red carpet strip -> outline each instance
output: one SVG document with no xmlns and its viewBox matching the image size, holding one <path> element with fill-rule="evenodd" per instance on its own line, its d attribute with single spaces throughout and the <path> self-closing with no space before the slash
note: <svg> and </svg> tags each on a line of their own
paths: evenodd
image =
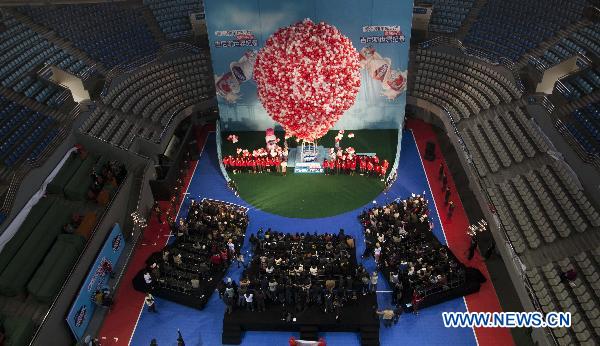
<svg viewBox="0 0 600 346">
<path fill-rule="evenodd" d="M 465 297 L 467 310 L 471 312 L 498 312 L 502 311 L 498 298 L 485 263 L 482 257 L 476 252 L 474 258 L 469 261 L 467 257 L 470 240 L 466 232 L 469 222 L 456 188 L 453 178 L 439 149 L 440 145 L 434 132 L 430 125 L 420 120 L 407 119 L 407 127 L 412 129 L 428 180 L 444 231 L 448 246 L 461 261 L 467 265 L 479 269 L 488 280 L 482 286 L 480 291 Z M 478 344 L 482 346 L 495 345 L 515 345 L 510 332 L 508 328 L 474 328 Z M 445 194 L 442 190 L 442 181 L 438 179 L 440 162 L 444 164 L 449 186 L 451 191 L 450 200 L 454 202 L 456 207 L 451 218 L 448 218 L 447 207 L 444 202 Z M 436 144 L 436 158 L 433 162 L 423 159 L 427 142 L 432 142 Z"/>
<path fill-rule="evenodd" d="M 136 326 L 144 304 L 144 294 L 133 289 L 132 280 L 136 274 L 145 267 L 145 262 L 152 253 L 159 251 L 165 246 L 169 238 L 170 230 L 167 223 L 160 224 L 153 210 L 147 227 L 143 233 L 143 237 L 138 244 L 127 268 L 115 297 L 114 304 L 104 320 L 98 335 L 100 342 L 104 345 L 124 345 L 129 343 Z M 174 212 L 178 214 L 185 194 L 181 194 L 180 199 L 176 204 L 178 210 L 171 210 L 171 203 L 167 201 L 158 201 L 163 214 L 163 220 Z M 199 151 L 203 148 L 209 131 L 214 130 L 214 126 L 205 126 L 196 130 L 196 135 Z M 184 184 L 186 193 L 196 168 L 197 161 L 190 161 L 190 167 L 184 179 Z"/>
</svg>

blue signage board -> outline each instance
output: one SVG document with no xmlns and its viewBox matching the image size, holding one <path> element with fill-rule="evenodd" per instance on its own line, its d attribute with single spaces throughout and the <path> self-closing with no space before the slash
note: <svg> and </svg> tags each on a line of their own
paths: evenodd
<svg viewBox="0 0 600 346">
<path fill-rule="evenodd" d="M 125 241 L 120 225 L 116 223 L 99 252 L 70 309 L 66 319 L 68 324 L 76 339 L 81 340 L 85 332 L 96 307 L 94 297 L 96 290 L 100 290 L 108 283 L 110 276 L 125 247 Z"/>
</svg>

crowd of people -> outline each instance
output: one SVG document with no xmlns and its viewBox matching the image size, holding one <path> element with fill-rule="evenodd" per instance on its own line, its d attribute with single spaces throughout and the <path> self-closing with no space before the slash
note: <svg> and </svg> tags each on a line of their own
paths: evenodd
<svg viewBox="0 0 600 346">
<path fill-rule="evenodd" d="M 287 167 L 288 151 L 287 145 L 283 147 L 275 145 L 269 150 L 261 148 L 252 151 L 237 148 L 236 155 L 228 155 L 223 158 L 223 163 L 226 170 L 232 172 L 233 174 L 242 173 L 264 173 L 277 172 L 284 173 Z"/>
<path fill-rule="evenodd" d="M 143 278 L 149 292 L 158 287 L 193 294 L 200 293 L 202 286 L 209 282 L 216 286 L 216 277 L 223 274 L 231 262 L 237 260 L 248 223 L 247 208 L 228 203 L 219 201 L 205 199 L 199 203 L 193 200 L 188 211 L 187 217 L 171 224 L 172 233 L 176 235 L 176 240 L 158 253 L 149 258 Z"/>
<path fill-rule="evenodd" d="M 257 235 L 251 234 L 250 241 L 254 255 L 250 264 L 239 283 L 229 279 L 221 284 L 219 291 L 229 313 L 238 308 L 254 311 L 265 311 L 268 306 L 283 306 L 284 318 L 289 321 L 295 313 L 303 311 L 310 306 L 316 306 L 326 313 L 332 313 L 339 319 L 343 306 L 355 302 L 361 294 L 365 295 L 376 290 L 377 280 L 377 273 L 370 275 L 364 267 L 356 264 L 354 239 L 341 230 L 336 234 L 316 234 L 306 233 L 286 234 L 269 230 L 265 232 L 258 230 Z"/>
<path fill-rule="evenodd" d="M 282 147 L 276 146 L 270 150 L 263 148 L 251 151 L 244 149 L 237 149 L 237 155 L 229 155 L 224 157 L 222 161 L 226 170 L 234 174 L 241 173 L 265 173 L 276 172 L 285 174 L 286 172 L 288 157 L 288 150 L 287 146 Z M 386 160 L 380 160 L 376 154 L 372 155 L 358 155 L 353 148 L 349 147 L 345 149 L 339 148 L 331 148 L 328 157 L 324 159 L 322 166 L 327 175 L 340 174 L 346 174 L 351 175 L 358 174 L 384 178 L 389 168 L 389 162 Z"/>
<path fill-rule="evenodd" d="M 386 160 L 380 160 L 377 155 L 357 155 L 353 148 L 339 149 L 330 148 L 329 158 L 324 160 L 323 165 L 326 174 L 347 174 L 352 175 L 356 174 L 373 176 L 382 178 L 385 177 L 389 167 L 389 162 Z"/>
<path fill-rule="evenodd" d="M 101 166 L 100 172 L 97 172 L 95 168 L 92 170 L 91 177 L 91 182 L 87 194 L 89 200 L 96 200 L 97 197 L 107 184 L 109 184 L 116 187 L 122 183 L 127 174 L 127 170 L 124 164 L 118 162 L 113 160 L 105 163 Z"/>
<path fill-rule="evenodd" d="M 428 217 L 428 203 L 423 195 L 414 195 L 406 200 L 398 200 L 386 205 L 373 208 L 364 212 L 359 216 L 364 229 L 366 248 L 363 256 L 373 255 L 379 269 L 385 273 L 393 291 L 392 302 L 399 305 L 410 301 L 414 310 L 418 311 L 419 305 L 426 296 L 446 290 L 456 286 L 465 281 L 465 267 L 456 258 L 446 246 L 440 244 L 431 231 L 433 226 Z"/>
<path fill-rule="evenodd" d="M 64 224 L 62 228 L 63 232 L 67 234 L 71 234 L 75 233 L 75 232 L 81 223 L 82 221 L 82 216 L 78 213 L 73 213 L 71 216 L 70 220 L 65 224 Z"/>
</svg>

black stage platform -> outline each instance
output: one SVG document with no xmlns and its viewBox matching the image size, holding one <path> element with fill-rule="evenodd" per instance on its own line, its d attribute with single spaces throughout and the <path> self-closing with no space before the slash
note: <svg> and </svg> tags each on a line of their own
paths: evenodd
<svg viewBox="0 0 600 346">
<path fill-rule="evenodd" d="M 339 322 L 336 322 L 334 313 L 324 313 L 320 307 L 310 306 L 305 311 L 294 314 L 296 321 L 286 322 L 284 307 L 280 305 L 267 306 L 267 310 L 263 312 L 250 311 L 239 307 L 230 314 L 224 313 L 222 343 L 239 345 L 242 341 L 242 331 L 279 331 L 300 332 L 300 339 L 307 340 L 318 340 L 318 332 L 355 332 L 361 334 L 361 345 L 379 346 L 379 329 L 380 323 L 376 313 L 377 307 L 376 294 L 370 293 L 365 296 L 359 295 L 357 302 L 349 302 L 343 307 Z"/>
<path fill-rule="evenodd" d="M 213 279 L 209 281 L 205 280 L 200 280 L 200 286 L 196 289 L 190 289 L 179 280 L 172 278 L 169 279 L 170 285 L 163 284 L 159 286 L 158 285 L 153 288 L 147 286 L 142 275 L 148 270 L 142 270 L 134 277 L 133 282 L 134 289 L 145 293 L 150 292 L 155 296 L 194 308 L 202 310 L 215 290 L 219 282 L 222 281 L 227 269 L 226 267 L 222 272 L 218 272 L 212 273 Z"/>
</svg>

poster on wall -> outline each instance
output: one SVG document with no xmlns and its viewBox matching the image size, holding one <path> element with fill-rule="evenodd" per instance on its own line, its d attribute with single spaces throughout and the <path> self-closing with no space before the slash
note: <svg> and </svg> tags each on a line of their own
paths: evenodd
<svg viewBox="0 0 600 346">
<path fill-rule="evenodd" d="M 73 334 L 78 341 L 82 339 L 96 307 L 94 300 L 95 290 L 102 290 L 108 283 L 110 275 L 117 263 L 125 247 L 125 240 L 119 224 L 116 223 L 99 252 L 94 263 L 90 269 L 68 313 L 66 320 Z"/>
<path fill-rule="evenodd" d="M 397 129 L 402 124 L 405 110 L 409 48 L 413 11 L 413 0 L 302 0 L 205 0 L 206 20 L 221 121 L 224 130 L 263 130 L 282 124 L 281 119 L 306 116 L 307 124 L 337 129 Z M 321 113 L 326 115 L 326 121 L 319 123 Z"/>
</svg>

